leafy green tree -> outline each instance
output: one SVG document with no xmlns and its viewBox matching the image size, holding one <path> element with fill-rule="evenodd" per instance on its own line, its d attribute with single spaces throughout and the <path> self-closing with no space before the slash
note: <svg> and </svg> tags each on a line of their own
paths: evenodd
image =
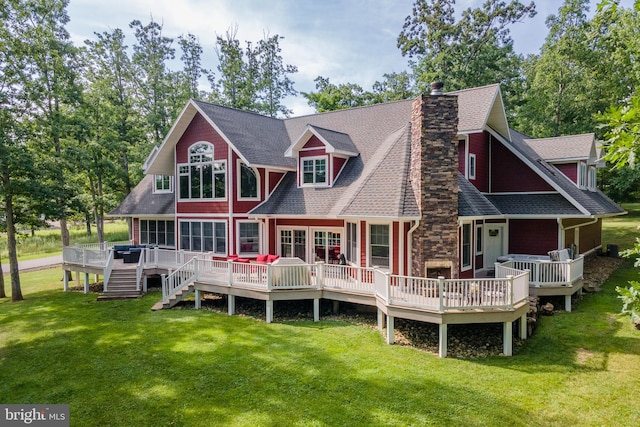
<svg viewBox="0 0 640 427">
<path fill-rule="evenodd" d="M 534 2 L 526 5 L 516 0 L 509 1 L 488 0 L 479 8 L 463 10 L 460 20 L 456 20 L 454 5 L 456 0 L 416 0 L 413 6 L 412 14 L 406 18 L 401 32 L 396 42 L 403 55 L 409 57 L 418 90 L 422 92 L 428 91 L 428 85 L 434 81 L 443 81 L 447 90 L 454 90 L 496 83 L 502 84 L 508 107 L 510 100 L 515 99 L 522 89 L 522 84 L 520 76 L 522 57 L 514 52 L 512 39 L 509 34 L 509 26 L 536 14 Z"/>
<path fill-rule="evenodd" d="M 283 104 L 284 98 L 288 96 L 294 96 L 298 93 L 294 88 L 294 83 L 289 77 L 289 75 L 297 72 L 297 67 L 290 65 L 284 65 L 282 57 L 279 42 L 283 37 L 276 35 L 269 37 L 265 36 L 265 38 L 258 42 L 256 59 L 258 66 L 258 72 L 259 76 L 258 85 L 258 95 L 257 100 L 259 112 L 275 117 L 279 114 L 288 116 L 293 112 Z"/>
<path fill-rule="evenodd" d="M 183 63 L 183 69 L 182 73 L 186 86 L 185 92 L 187 99 L 192 98 L 199 99 L 204 97 L 199 88 L 199 80 L 210 71 L 202 68 L 202 58 L 203 50 L 196 36 L 190 33 L 185 36 L 178 36 L 178 42 L 182 53 L 180 58 Z"/>
<path fill-rule="evenodd" d="M 350 83 L 336 85 L 331 83 L 329 79 L 319 76 L 314 80 L 317 92 L 301 93 L 307 100 L 308 104 L 314 108 L 318 112 L 323 112 L 351 108 L 366 105 L 373 103 L 373 96 L 370 92 L 366 92 L 362 87 L 356 84 Z"/>
<path fill-rule="evenodd" d="M 404 71 L 400 73 L 387 73 L 383 74 L 384 80 L 375 82 L 372 87 L 372 91 L 374 103 L 380 103 L 406 99 L 416 96 L 416 91 L 414 87 L 413 77 L 408 72 Z"/>
</svg>

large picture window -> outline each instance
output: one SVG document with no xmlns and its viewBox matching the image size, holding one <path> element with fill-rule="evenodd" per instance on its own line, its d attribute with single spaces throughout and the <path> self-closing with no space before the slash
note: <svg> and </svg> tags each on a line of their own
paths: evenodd
<svg viewBox="0 0 640 427">
<path fill-rule="evenodd" d="M 196 143 L 189 148 L 189 164 L 178 164 L 179 186 L 179 199 L 222 199 L 226 198 L 226 161 L 214 161 L 213 154 L 213 145 L 208 143 Z"/>
<path fill-rule="evenodd" d="M 376 266 L 386 268 L 390 267 L 390 239 L 389 226 L 385 224 L 370 224 L 370 258 L 369 262 L 370 266 Z"/>
<path fill-rule="evenodd" d="M 259 197 L 258 190 L 258 178 L 256 173 L 253 168 L 241 163 L 239 168 L 240 180 L 240 190 L 239 199 L 256 199 Z"/>
<path fill-rule="evenodd" d="M 326 158 L 315 158 L 311 159 L 302 159 L 302 184 L 323 184 L 327 182 L 327 163 Z"/>
<path fill-rule="evenodd" d="M 196 221 L 182 221 L 180 224 L 180 249 L 185 250 L 199 252 L 212 252 L 221 255 L 226 255 L 227 251 L 226 238 L 226 222 Z"/>
<path fill-rule="evenodd" d="M 163 247 L 168 247 L 172 248 L 175 247 L 175 225 L 174 221 L 154 220 L 140 220 L 140 243 L 147 245 L 155 245 Z"/>
</svg>

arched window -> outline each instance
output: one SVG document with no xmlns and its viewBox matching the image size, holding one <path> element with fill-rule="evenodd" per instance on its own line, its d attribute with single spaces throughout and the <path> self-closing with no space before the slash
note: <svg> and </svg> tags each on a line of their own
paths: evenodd
<svg viewBox="0 0 640 427">
<path fill-rule="evenodd" d="M 241 163 L 239 168 L 240 180 L 240 190 L 239 199 L 255 199 L 259 197 L 258 190 L 258 178 L 256 173 L 253 168 L 250 167 L 243 163 Z"/>
<path fill-rule="evenodd" d="M 198 142 L 190 147 L 188 153 L 189 162 L 185 164 L 179 164 L 178 169 L 180 188 L 179 199 L 222 199 L 226 198 L 226 161 L 214 161 L 214 148 L 212 144 L 204 142 Z"/>
</svg>

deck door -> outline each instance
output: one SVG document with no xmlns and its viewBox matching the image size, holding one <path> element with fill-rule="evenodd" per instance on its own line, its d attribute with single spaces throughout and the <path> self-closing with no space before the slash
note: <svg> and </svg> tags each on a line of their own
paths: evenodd
<svg viewBox="0 0 640 427">
<path fill-rule="evenodd" d="M 321 261 L 326 263 L 337 264 L 339 261 L 339 256 L 341 252 L 341 237 L 342 233 L 339 231 L 313 230 L 314 239 L 313 244 L 313 259 L 315 263 Z"/>
<path fill-rule="evenodd" d="M 485 240 L 484 255 L 484 268 L 493 268 L 497 258 L 503 255 L 506 255 L 506 247 L 505 224 L 499 224 L 485 223 L 484 226 L 485 231 L 484 236 Z"/>
</svg>

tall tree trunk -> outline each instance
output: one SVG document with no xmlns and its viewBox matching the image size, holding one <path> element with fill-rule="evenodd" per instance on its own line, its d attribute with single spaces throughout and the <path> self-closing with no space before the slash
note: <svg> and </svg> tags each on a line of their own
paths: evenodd
<svg viewBox="0 0 640 427">
<path fill-rule="evenodd" d="M 0 298 L 6 298 L 5 284 L 4 281 L 4 273 L 2 267 L 2 259 L 0 255 Z"/>
<path fill-rule="evenodd" d="M 101 176 L 98 176 L 98 198 L 99 202 L 96 207 L 97 216 L 96 221 L 98 240 L 101 244 L 104 242 L 104 205 L 103 186 Z"/>
<path fill-rule="evenodd" d="M 85 216 L 86 232 L 88 236 L 91 236 L 92 234 L 91 223 L 91 216 L 88 210 L 85 211 Z"/>
<path fill-rule="evenodd" d="M 12 302 L 15 302 L 23 300 L 21 289 L 17 255 L 17 251 L 16 236 L 13 211 L 13 197 L 10 177 L 7 171 L 3 175 L 3 185 L 5 189 L 5 208 L 7 237 L 8 243 L 7 243 L 9 262 L 9 266 L 12 291 Z"/>
</svg>

